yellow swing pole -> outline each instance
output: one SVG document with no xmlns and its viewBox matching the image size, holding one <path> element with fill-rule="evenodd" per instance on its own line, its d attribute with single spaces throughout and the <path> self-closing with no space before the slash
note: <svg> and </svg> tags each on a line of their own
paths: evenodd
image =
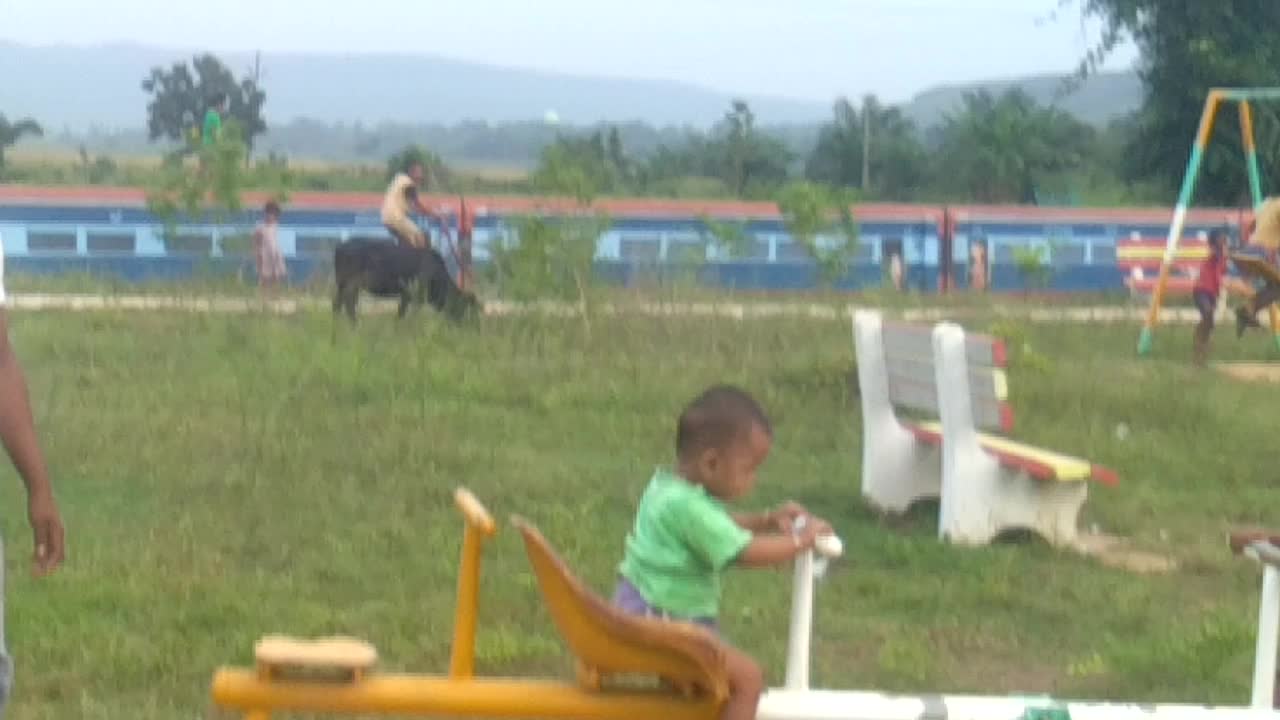
<svg viewBox="0 0 1280 720">
<path fill-rule="evenodd" d="M 1200 123 L 1171 223 L 1160 270 L 1145 323 L 1139 338 L 1138 351 L 1140 355 L 1149 354 L 1153 343 L 1153 330 L 1158 323 L 1169 274 L 1180 241 L 1187 212 L 1193 195 L 1194 187 L 1212 129 L 1216 113 L 1223 96 L 1221 90 L 1211 90 L 1207 96 Z"/>
</svg>

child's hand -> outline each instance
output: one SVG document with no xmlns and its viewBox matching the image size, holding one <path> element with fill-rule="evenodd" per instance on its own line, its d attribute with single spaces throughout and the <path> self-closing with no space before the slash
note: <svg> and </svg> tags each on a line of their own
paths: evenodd
<svg viewBox="0 0 1280 720">
<path fill-rule="evenodd" d="M 828 522 L 815 516 L 811 515 L 807 517 L 805 524 L 802 529 L 800 538 L 804 547 L 809 548 L 813 547 L 816 538 L 823 535 L 830 535 L 835 533 Z"/>
<path fill-rule="evenodd" d="M 794 531 L 796 520 L 801 517 L 808 517 L 810 514 L 805 508 L 797 503 L 788 501 L 770 513 L 772 521 L 775 527 L 779 532 L 788 534 Z"/>
</svg>

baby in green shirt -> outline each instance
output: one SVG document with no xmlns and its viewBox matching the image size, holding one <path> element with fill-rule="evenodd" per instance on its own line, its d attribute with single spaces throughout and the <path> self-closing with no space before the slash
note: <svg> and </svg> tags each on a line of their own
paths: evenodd
<svg viewBox="0 0 1280 720">
<path fill-rule="evenodd" d="M 818 536 L 832 532 L 828 524 L 792 502 L 770 512 L 752 515 L 730 513 L 724 503 L 742 498 L 755 487 L 757 471 L 772 447 L 772 427 L 764 411 L 751 395 L 736 387 L 721 385 L 708 388 L 685 408 L 677 422 L 675 470 L 658 469 L 642 496 L 633 529 L 628 536 L 614 603 L 627 612 L 698 624 L 716 632 L 722 573 L 731 566 L 764 567 L 785 563 L 813 547 Z M 731 694 L 721 717 L 725 720 L 753 719 L 764 686 L 763 671 L 752 657 L 730 646 L 726 650 Z M 807 518 L 800 533 L 793 532 L 797 518 Z"/>
</svg>

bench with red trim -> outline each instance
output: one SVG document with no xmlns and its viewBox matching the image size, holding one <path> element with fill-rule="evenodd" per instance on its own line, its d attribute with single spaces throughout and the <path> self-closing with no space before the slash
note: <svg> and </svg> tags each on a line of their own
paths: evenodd
<svg viewBox="0 0 1280 720">
<path fill-rule="evenodd" d="M 1012 440 L 1013 413 L 1009 400 L 1006 348 L 1002 339 L 969 333 L 950 323 L 934 326 L 884 321 L 876 311 L 856 312 L 853 326 L 863 418 L 862 494 L 873 507 L 886 512 L 904 512 L 919 498 L 942 497 L 939 533 L 957 543 L 984 544 L 1011 527 L 1032 529 L 1056 544 L 1072 544 L 1076 536 L 1076 520 L 1090 481 L 1115 485 L 1117 473 L 1089 461 Z M 899 418 L 899 410 L 929 420 Z"/>
<path fill-rule="evenodd" d="M 1116 242 L 1117 264 L 1125 275 L 1125 284 L 1134 295 L 1148 295 L 1153 292 L 1157 282 L 1166 247 L 1166 238 L 1144 238 L 1135 233 L 1128 238 Z M 1166 292 L 1175 295 L 1190 295 L 1194 287 L 1200 264 L 1210 254 L 1206 236 L 1203 232 L 1196 236 L 1183 238 L 1177 247 L 1166 285 Z"/>
</svg>

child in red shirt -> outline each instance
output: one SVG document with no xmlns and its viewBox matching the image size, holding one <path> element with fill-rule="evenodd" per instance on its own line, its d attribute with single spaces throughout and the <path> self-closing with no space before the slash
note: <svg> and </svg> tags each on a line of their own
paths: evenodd
<svg viewBox="0 0 1280 720">
<path fill-rule="evenodd" d="M 1220 228 L 1210 234 L 1209 241 L 1210 255 L 1201 263 L 1198 276 L 1193 288 L 1193 299 L 1201 318 L 1194 332 L 1194 363 L 1199 366 L 1204 366 L 1207 362 L 1210 340 L 1214 327 L 1214 316 L 1222 286 L 1223 278 L 1227 272 L 1226 232 Z"/>
</svg>

